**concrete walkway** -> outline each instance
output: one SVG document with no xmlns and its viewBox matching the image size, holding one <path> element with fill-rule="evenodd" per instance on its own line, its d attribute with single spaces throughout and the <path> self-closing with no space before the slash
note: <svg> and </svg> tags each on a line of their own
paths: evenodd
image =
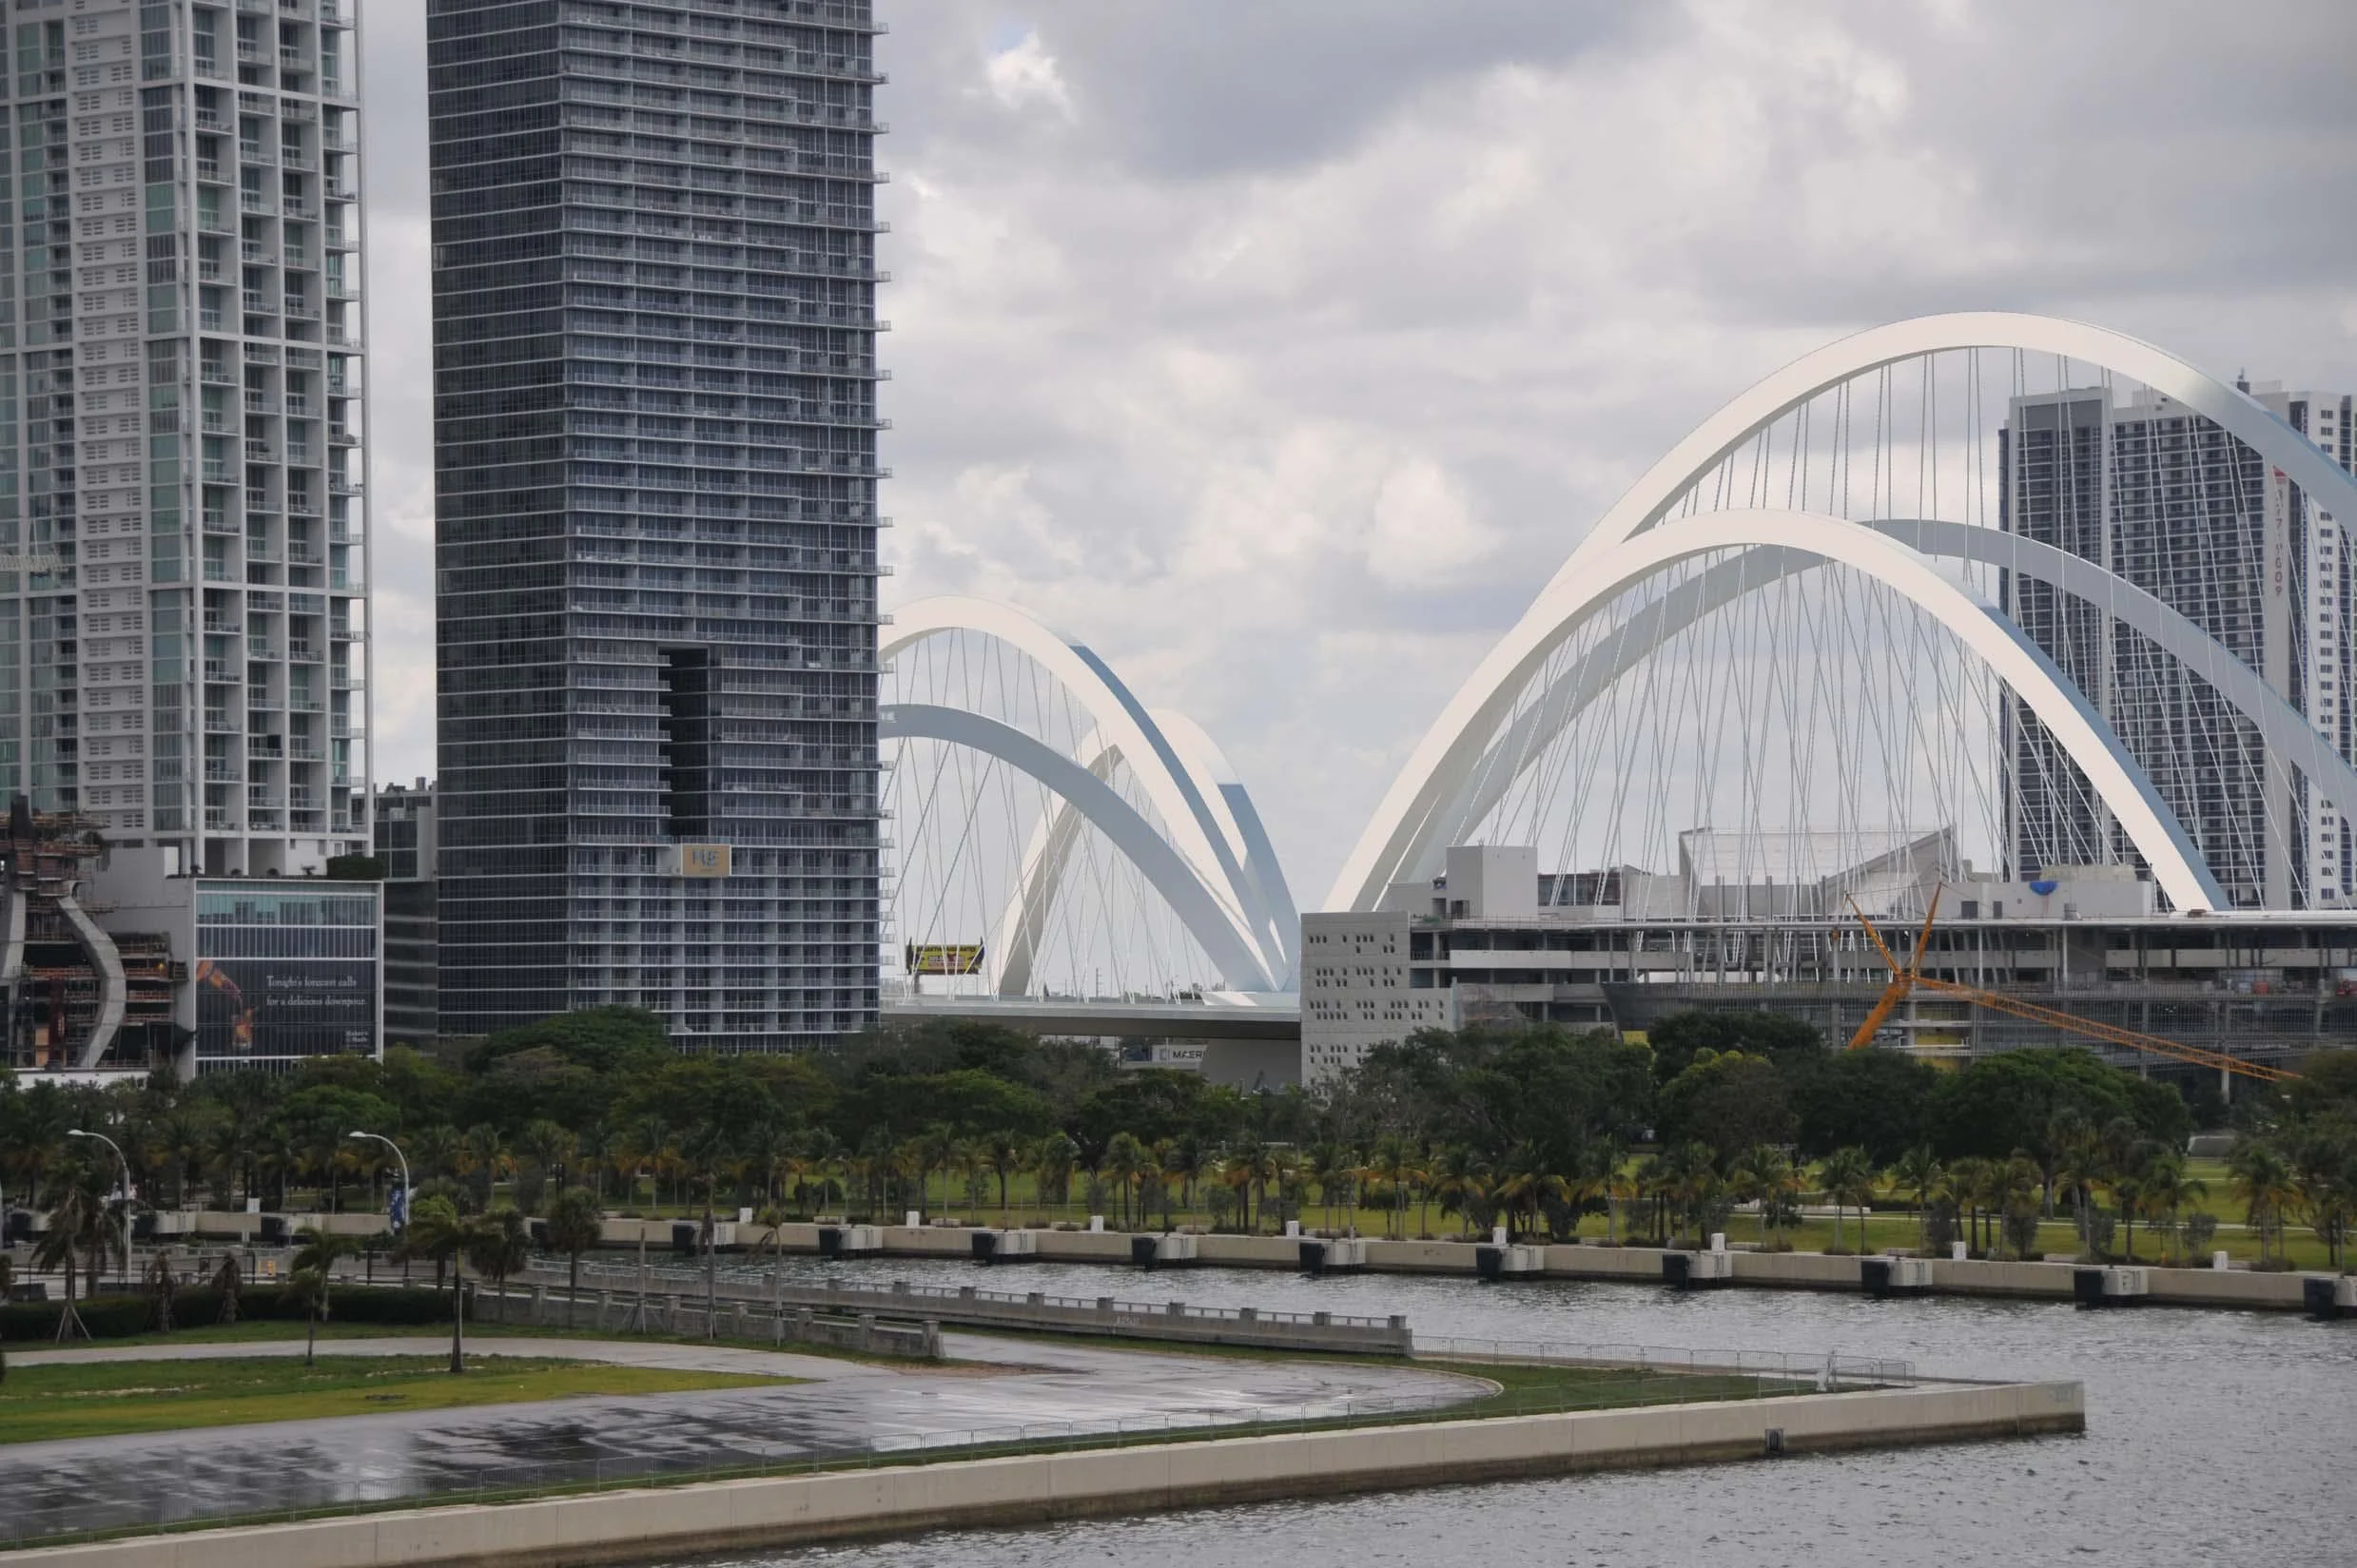
<svg viewBox="0 0 2357 1568">
<path fill-rule="evenodd" d="M 1128 1434 L 1431 1407 L 1479 1398 L 1490 1385 L 1456 1374 L 1374 1365 L 1155 1353 L 962 1334 L 945 1337 L 950 1356 L 992 1368 L 885 1365 L 728 1346 L 497 1337 L 470 1342 L 470 1354 L 541 1355 L 811 1378 L 796 1384 L 622 1397 L 598 1397 L 0 1445 L 0 1547 L 49 1534 L 402 1499 L 462 1498 L 466 1493 L 892 1455 L 985 1442 Z M 301 1353 L 298 1341 L 48 1350 L 10 1359 L 28 1367 L 49 1359 L 156 1361 Z M 324 1354 L 446 1355 L 446 1339 L 391 1337 L 321 1342 Z"/>
</svg>

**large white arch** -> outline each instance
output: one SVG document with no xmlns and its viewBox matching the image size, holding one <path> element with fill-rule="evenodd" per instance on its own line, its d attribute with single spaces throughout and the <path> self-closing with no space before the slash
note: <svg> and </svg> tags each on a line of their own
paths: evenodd
<svg viewBox="0 0 2357 1568">
<path fill-rule="evenodd" d="M 2301 486 L 2323 511 L 2357 519 L 2357 479 L 2251 397 L 2149 343 L 2085 323 L 2004 312 L 1973 312 L 1919 318 L 1868 330 L 1804 356 L 1753 386 L 1713 415 L 1647 471 L 1582 540 L 1522 619 L 1498 642 L 1455 693 L 1398 774 L 1340 872 L 1327 901 L 1330 908 L 1371 908 L 1390 882 L 1405 879 L 1412 849 L 1461 789 L 1531 669 L 1555 645 L 1565 607 L 1580 600 L 1607 554 L 1659 525 L 1695 484 L 1779 418 L 1847 380 L 1893 363 L 1930 354 L 1985 348 L 2015 349 L 2077 360 L 2134 378 L 2220 424 Z"/>
<path fill-rule="evenodd" d="M 1701 555 L 1764 546 L 1836 562 L 1890 586 L 1954 633 L 2035 712 L 2114 810 L 2120 826 L 2150 865 L 2162 891 L 2180 908 L 2218 908 L 2227 900 L 2181 825 L 2161 803 L 2148 777 L 2077 689 L 2023 631 L 1995 608 L 1971 596 L 1910 547 L 1865 526 L 1831 517 L 1763 509 L 1728 512 L 1684 519 L 1676 527 L 1650 531 L 1592 557 L 1585 581 L 1573 590 L 1549 590 L 1532 614 L 1546 613 L 1548 624 L 1529 639 L 1531 651 L 1510 671 L 1487 703 L 1490 730 L 1551 649 L 1624 592 L 1669 567 Z M 1417 820 L 1457 788 L 1482 753 L 1473 747 L 1432 781 L 1438 792 Z M 1393 876 L 1337 894 L 1334 907 L 1373 908 Z"/>
<path fill-rule="evenodd" d="M 1068 692 L 1095 723 L 1081 763 L 1060 760 L 1101 784 L 1116 763 L 1126 765 L 1169 834 L 1168 842 L 1230 924 L 1241 931 L 1254 952 L 1255 990 L 1290 987 L 1296 969 L 1297 918 L 1289 889 L 1249 796 L 1215 743 L 1192 721 L 1165 710 L 1148 711 L 1100 656 L 1011 605 L 963 595 L 939 595 L 899 608 L 879 651 L 886 660 L 930 636 L 958 631 L 979 632 L 1019 649 Z M 1062 881 L 1062 860 L 1078 825 L 1060 810 L 1027 849 L 1023 882 L 1001 928 L 1036 939 Z M 1019 958 L 1026 986 L 1031 950 L 1003 949 L 1006 958 Z M 1036 772 L 1071 804 L 1079 803 Z"/>
<path fill-rule="evenodd" d="M 2104 606 L 2111 617 L 2134 629 L 2210 684 L 2255 727 L 2269 750 L 2299 768 L 2330 803 L 2357 802 L 2357 772 L 2316 729 L 2254 670 L 2173 608 L 2092 561 L 2047 545 L 1975 525 L 1928 519 L 1884 519 L 1852 525 L 1901 540 L 1927 556 L 2001 567 Z M 1768 545 L 1735 554 L 1680 584 L 1608 632 L 1551 682 L 1543 698 L 1522 710 L 1488 746 L 1449 801 L 1420 823 L 1393 881 L 1419 881 L 1438 873 L 1445 850 L 1487 817 L 1504 799 L 1521 769 L 1610 686 L 1680 633 L 1746 593 L 1823 564 L 1823 557 Z"/>
</svg>

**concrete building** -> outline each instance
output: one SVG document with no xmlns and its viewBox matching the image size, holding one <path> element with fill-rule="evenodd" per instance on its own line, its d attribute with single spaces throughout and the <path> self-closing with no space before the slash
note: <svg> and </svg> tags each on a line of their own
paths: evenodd
<svg viewBox="0 0 2357 1568">
<path fill-rule="evenodd" d="M 2054 876 L 2024 881 L 1939 861 L 1937 835 L 1909 848 L 1914 881 L 1901 886 L 1886 855 L 1809 884 L 1690 885 L 1690 873 L 1597 872 L 1519 878 L 1534 858 L 1529 848 L 1451 848 L 1447 873 L 1429 887 L 1399 883 L 1378 910 L 1303 916 L 1302 1079 L 1314 1085 L 1419 1028 L 1539 1023 L 1643 1033 L 1665 1014 L 1691 1008 L 1765 1009 L 1803 1017 L 1837 1041 L 1855 1032 L 1882 991 L 1889 971 L 1835 889 L 1879 884 L 1882 935 L 1905 959 L 1935 885 L 1943 891 L 1922 973 L 1996 990 L 2095 1021 L 2276 1065 L 2357 1037 L 2357 911 L 2256 912 L 2192 920 L 2158 911 L 2151 883 L 2124 865 L 2052 868 Z M 1962 999 L 1918 992 L 1888 1022 L 1893 1043 L 1930 1057 L 1958 1057 L 2027 1045 L 2089 1043 L 2058 1029 L 1977 1009 Z M 2123 1050 L 2114 1058 L 2126 1065 L 2155 1065 Z"/>
<path fill-rule="evenodd" d="M 876 1019 L 878 939 L 876 366 L 873 60 L 867 0 L 429 0 L 437 365 L 439 1012 L 446 1032 L 472 1035 L 583 1005 L 624 1002 L 658 1012 L 686 1049 L 790 1050 L 834 1040 Z"/>
<path fill-rule="evenodd" d="M 378 791 L 374 815 L 377 857 L 383 864 L 384 941 L 383 1007 L 385 1043 L 423 1048 L 438 1035 L 438 935 L 434 785 L 420 777 L 410 786 L 390 784 Z"/>
<path fill-rule="evenodd" d="M 2104 388 L 2014 398 L 2001 442 L 2005 530 L 2099 563 L 2174 608 L 2261 677 L 2347 758 L 2353 753 L 2346 683 L 2352 648 L 2347 520 L 2316 509 L 2284 472 L 2210 419 L 2150 391 L 2121 404 Z M 2329 908 L 2349 905 L 2357 854 L 2344 803 L 2322 799 L 2210 682 L 2089 602 L 2027 575 L 2007 575 L 2004 608 L 2081 687 L 2151 776 L 2238 908 Z M 2134 863 L 2134 854 L 2089 782 L 2016 696 L 2004 702 L 2008 842 L 2016 872 L 2028 879 L 2055 864 Z M 2353 464 L 2350 397 L 2258 388 L 2253 397 L 2347 469 Z"/>
<path fill-rule="evenodd" d="M 367 843 L 367 533 L 362 495 L 357 7 L 351 0 L 285 0 L 264 8 L 170 0 L 78 0 L 10 9 L 11 58 L 0 81 L 21 164 L 15 227 L 22 319 L 0 355 L 0 799 L 23 790 L 37 812 L 79 815 L 119 847 L 174 850 L 182 864 L 214 875 L 297 875 Z"/>
</svg>

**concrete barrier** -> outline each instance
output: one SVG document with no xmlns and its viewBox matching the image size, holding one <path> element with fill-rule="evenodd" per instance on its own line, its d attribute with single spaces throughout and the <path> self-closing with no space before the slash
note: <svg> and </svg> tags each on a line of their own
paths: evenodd
<svg viewBox="0 0 2357 1568">
<path fill-rule="evenodd" d="M 984 1290 L 974 1287 L 921 1287 L 898 1280 L 882 1288 L 858 1288 L 837 1278 L 819 1287 L 738 1276 L 706 1284 L 695 1268 L 648 1268 L 649 1299 L 678 1297 L 701 1300 L 708 1291 L 722 1304 L 745 1302 L 762 1310 L 805 1308 L 838 1316 L 866 1313 L 963 1326 L 1058 1332 L 1283 1349 L 1406 1355 L 1413 1353 L 1412 1336 L 1404 1317 L 1374 1318 L 1231 1308 L 1191 1307 L 1181 1302 L 1148 1303 Z M 582 1295 L 634 1299 L 639 1277 L 636 1268 L 589 1266 L 582 1270 Z M 526 1270 L 525 1283 L 555 1295 L 567 1275 L 560 1266 L 536 1263 Z"/>
<path fill-rule="evenodd" d="M 1759 1459 L 1769 1455 L 2066 1433 L 2084 1430 L 2084 1397 L 2077 1383 L 1929 1386 L 1725 1403 L 1456 1421 L 1090 1450 L 647 1488 L 499 1505 L 433 1507 L 307 1522 L 192 1532 L 0 1554 L 0 1562 L 41 1568 L 217 1568 L 260 1561 L 277 1568 L 544 1568 L 785 1547 L 821 1540 L 981 1525 L 1035 1524 L 1065 1519 L 1624 1468 Z"/>
<path fill-rule="evenodd" d="M 2162 1305 L 2293 1311 L 2305 1309 L 2303 1274 L 2152 1267 L 2146 1302 Z M 1930 1292 L 2066 1301 L 2073 1298 L 2072 1263 L 1933 1259 Z M 1743 1287 L 1856 1291 L 1860 1288 L 1860 1257 L 1809 1252 L 1760 1252 L 1731 1251 L 1733 1284 Z M 1665 1249 L 1550 1244 L 1543 1249 L 1545 1276 L 1559 1279 L 1660 1283 Z M 1463 1240 L 1405 1241 L 1367 1239 L 1368 1271 L 1476 1275 L 1481 1243 Z M 1297 1269 L 1300 1238 L 1204 1234 L 1197 1238 L 1197 1260 L 1205 1266 Z M 1038 1229 L 1033 1256 L 1044 1261 L 1130 1265 L 1134 1255 L 1127 1232 Z M 882 1227 L 883 1255 L 972 1258 L 974 1228 Z M 605 1246 L 633 1246 L 643 1229 L 651 1250 L 670 1250 L 672 1221 L 607 1220 Z M 779 1250 L 818 1252 L 817 1226 L 791 1223 L 780 1228 Z M 739 1226 L 739 1250 L 762 1251 L 770 1246 L 767 1228 Z M 223 1220 L 253 1220 L 252 1216 L 220 1215 Z"/>
</svg>

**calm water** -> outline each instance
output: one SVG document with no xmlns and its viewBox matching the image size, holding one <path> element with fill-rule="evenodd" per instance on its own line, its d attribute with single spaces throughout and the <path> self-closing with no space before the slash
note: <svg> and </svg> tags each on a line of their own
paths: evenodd
<svg viewBox="0 0 2357 1568">
<path fill-rule="evenodd" d="M 1524 1563 L 1883 1568 L 1900 1564 L 2357 1564 L 2357 1324 L 2317 1325 L 2296 1317 L 1940 1300 L 1880 1303 L 1854 1296 L 1734 1290 L 1682 1296 L 1653 1287 L 1559 1283 L 1498 1286 L 1389 1276 L 1318 1280 L 1225 1269 L 1154 1277 L 1051 1264 L 1001 1270 L 906 1262 L 835 1266 L 867 1277 L 1369 1314 L 1403 1311 L 1422 1333 L 1908 1357 L 1924 1372 L 1986 1377 L 2071 1377 L 2087 1384 L 2088 1436 L 1796 1459 L 1782 1462 L 1508 1483 L 808 1549 L 741 1561 L 791 1568 L 993 1568 L 1117 1563 L 1219 1568 L 1360 1568 Z"/>
</svg>

